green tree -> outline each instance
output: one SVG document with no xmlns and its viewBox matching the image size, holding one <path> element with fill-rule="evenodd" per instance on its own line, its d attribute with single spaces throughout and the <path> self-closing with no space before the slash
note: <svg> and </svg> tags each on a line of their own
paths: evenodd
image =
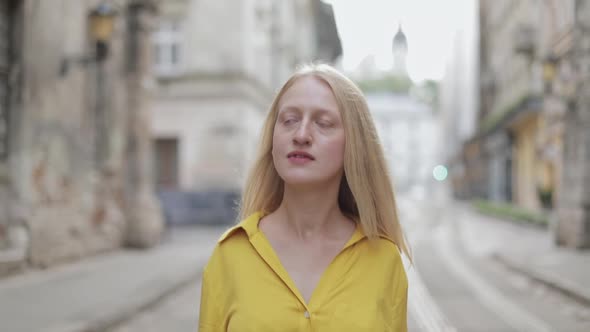
<svg viewBox="0 0 590 332">
<path fill-rule="evenodd" d="M 438 109 L 439 97 L 439 82 L 432 80 L 426 80 L 421 83 L 412 89 L 412 95 L 417 99 L 431 106 L 434 110 Z"/>
<path fill-rule="evenodd" d="M 357 81 L 357 83 L 363 92 L 367 93 L 372 92 L 390 92 L 394 93 L 407 94 L 414 85 L 410 78 L 406 76 L 399 76 L 388 74 L 382 77 L 374 79 L 362 80 Z"/>
</svg>

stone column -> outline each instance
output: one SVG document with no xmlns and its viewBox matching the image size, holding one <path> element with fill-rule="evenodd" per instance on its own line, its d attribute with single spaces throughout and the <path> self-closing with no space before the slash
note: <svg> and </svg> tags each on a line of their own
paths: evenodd
<svg viewBox="0 0 590 332">
<path fill-rule="evenodd" d="M 0 70 L 5 70 L 0 75 L 0 102 L 0 153 L 0 276 L 18 271 L 26 265 L 30 246 L 30 233 L 27 223 L 29 210 L 17 189 L 15 178 L 19 174 L 15 171 L 20 165 L 17 153 L 21 139 L 20 135 L 23 80 L 23 33 L 24 16 L 23 2 L 15 2 L 10 5 L 6 2 L 0 5 L 0 28 L 3 39 L 0 43 L 4 50 L 3 54 L 0 54 Z M 10 50 L 11 55 L 10 59 L 6 50 Z"/>
<path fill-rule="evenodd" d="M 574 38 L 573 47 L 569 59 L 574 66 L 577 88 L 565 117 L 564 152 L 564 161 L 562 177 L 562 191 L 559 196 L 556 231 L 556 243 L 574 248 L 590 248 L 590 1 L 577 0 L 575 9 Z"/>
<path fill-rule="evenodd" d="M 150 96 L 147 90 L 147 82 L 150 82 L 150 36 L 155 7 L 152 1 L 144 0 L 131 1 L 128 10 L 128 33 L 127 53 L 128 89 L 128 134 L 126 184 L 126 209 L 128 225 L 126 237 L 126 245 L 134 247 L 150 247 L 158 243 L 161 237 L 164 226 L 163 219 L 159 203 L 155 195 L 152 174 L 152 148 L 149 122 L 150 114 L 148 104 Z"/>
</svg>

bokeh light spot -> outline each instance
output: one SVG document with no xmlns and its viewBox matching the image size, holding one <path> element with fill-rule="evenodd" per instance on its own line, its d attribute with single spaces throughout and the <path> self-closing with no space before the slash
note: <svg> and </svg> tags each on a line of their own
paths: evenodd
<svg viewBox="0 0 590 332">
<path fill-rule="evenodd" d="M 433 170 L 433 176 L 435 180 L 439 181 L 443 181 L 447 178 L 448 174 L 448 171 L 446 167 L 442 165 L 437 165 Z"/>
</svg>

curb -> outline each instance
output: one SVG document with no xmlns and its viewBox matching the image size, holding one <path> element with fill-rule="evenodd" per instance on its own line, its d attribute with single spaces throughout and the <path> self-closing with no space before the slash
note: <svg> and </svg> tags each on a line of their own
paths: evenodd
<svg viewBox="0 0 590 332">
<path fill-rule="evenodd" d="M 495 254 L 492 258 L 509 269 L 515 272 L 528 277 L 547 286 L 552 289 L 557 291 L 585 306 L 590 307 L 590 292 L 574 285 L 568 281 L 561 278 L 527 268 L 516 262 L 499 254 Z"/>
<path fill-rule="evenodd" d="M 556 291 L 586 307 L 590 307 L 590 289 L 588 290 L 552 273 L 548 273 L 529 267 L 525 264 L 502 253 L 494 253 L 491 257 L 491 259 L 512 271 L 544 285 L 555 291 Z M 527 228 L 533 230 L 543 230 L 539 227 L 531 224 L 512 222 L 511 220 L 490 216 L 480 213 L 467 204 L 459 203 L 458 207 L 465 209 L 471 213 L 477 214 L 483 217 L 496 219 L 501 222 L 506 222 L 511 223 L 518 227 Z"/>
<path fill-rule="evenodd" d="M 508 223 L 526 228 L 544 231 L 548 230 L 551 226 L 551 220 L 546 224 L 542 224 L 510 217 L 509 216 L 499 215 L 492 213 L 479 210 L 478 208 L 472 205 L 472 203 L 460 203 L 465 205 L 461 206 L 470 212 L 486 218 L 490 218 L 506 223 Z"/>
</svg>

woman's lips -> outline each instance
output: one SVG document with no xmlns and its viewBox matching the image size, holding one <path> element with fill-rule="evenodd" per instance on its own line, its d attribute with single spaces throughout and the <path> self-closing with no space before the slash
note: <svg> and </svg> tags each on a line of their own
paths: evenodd
<svg viewBox="0 0 590 332">
<path fill-rule="evenodd" d="M 288 154 L 287 158 L 288 157 L 289 161 L 295 164 L 302 165 L 312 161 L 315 159 L 311 154 L 304 152 L 296 151 Z"/>
<path fill-rule="evenodd" d="M 291 163 L 299 165 L 303 165 L 308 163 L 312 161 L 312 160 L 306 157 L 290 157 L 288 158 Z"/>
</svg>

